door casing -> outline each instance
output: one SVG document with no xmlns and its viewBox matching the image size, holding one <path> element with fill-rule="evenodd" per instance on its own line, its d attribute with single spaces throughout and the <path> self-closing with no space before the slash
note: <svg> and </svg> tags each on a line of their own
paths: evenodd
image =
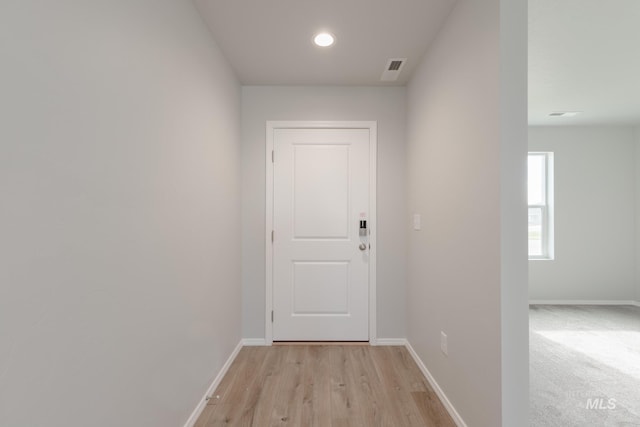
<svg viewBox="0 0 640 427">
<path fill-rule="evenodd" d="M 265 344 L 269 346 L 273 344 L 273 325 L 272 321 L 273 299 L 273 248 L 272 243 L 273 219 L 273 189 L 274 173 L 273 153 L 274 147 L 274 130 L 279 129 L 369 129 L 370 156 L 369 181 L 369 218 L 370 234 L 369 239 L 371 246 L 369 253 L 369 342 L 373 346 L 377 343 L 376 324 L 376 257 L 377 249 L 376 188 L 377 166 L 377 121 L 266 121 L 266 140 L 265 163 L 266 168 L 265 233 Z"/>
</svg>

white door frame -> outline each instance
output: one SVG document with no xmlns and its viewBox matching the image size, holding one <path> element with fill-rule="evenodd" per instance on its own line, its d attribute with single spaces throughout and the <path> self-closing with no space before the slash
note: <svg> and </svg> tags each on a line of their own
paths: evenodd
<svg viewBox="0 0 640 427">
<path fill-rule="evenodd" d="M 268 347 L 273 344 L 273 325 L 272 321 L 273 299 L 273 248 L 272 244 L 273 216 L 273 197 L 274 165 L 273 161 L 274 139 L 274 130 L 281 129 L 368 129 L 370 137 L 370 167 L 369 188 L 370 192 L 368 220 L 370 225 L 370 234 L 369 239 L 371 246 L 369 253 L 369 343 L 374 346 L 377 342 L 376 325 L 376 240 L 377 232 L 376 209 L 377 146 L 377 121 L 266 121 L 266 149 L 265 154 L 266 178 L 265 266 L 266 279 L 265 294 L 265 343 Z"/>
</svg>

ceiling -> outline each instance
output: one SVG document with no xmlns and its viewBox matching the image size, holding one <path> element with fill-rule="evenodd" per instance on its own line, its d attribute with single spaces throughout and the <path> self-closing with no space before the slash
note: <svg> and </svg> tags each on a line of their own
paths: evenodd
<svg viewBox="0 0 640 427">
<path fill-rule="evenodd" d="M 534 125 L 586 125 L 599 124 L 632 125 L 640 124 L 640 0 L 529 0 L 529 124 Z M 557 111 L 583 111 L 575 117 L 548 117 L 549 113 Z"/>
<path fill-rule="evenodd" d="M 207 0 L 195 0 L 215 39 L 244 85 L 405 85 L 408 81 L 456 0 Z M 640 125 L 640 0 L 529 0 L 529 124 L 534 125 L 589 125 L 593 124 Z M 382 82 L 380 78 L 390 57 L 408 59 L 396 82 Z M 322 29 L 336 35 L 336 44 L 329 48 L 318 48 L 312 44 L 313 35 Z M 583 112 L 575 117 L 549 117 L 550 112 L 577 111 Z"/>
<path fill-rule="evenodd" d="M 218 44 L 243 85 L 405 85 L 421 59 L 456 0 L 264 0 L 196 0 L 197 5 Z M 408 58 L 396 82 L 381 82 L 380 78 L 390 58 Z M 313 35 L 320 30 L 332 32 L 337 39 L 333 47 L 319 48 L 312 44 Z"/>
</svg>

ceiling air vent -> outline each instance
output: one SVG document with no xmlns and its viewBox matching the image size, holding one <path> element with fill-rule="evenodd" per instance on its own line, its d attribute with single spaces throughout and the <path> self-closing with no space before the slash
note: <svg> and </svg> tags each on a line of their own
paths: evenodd
<svg viewBox="0 0 640 427">
<path fill-rule="evenodd" d="M 579 111 L 558 111 L 549 113 L 550 118 L 551 117 L 574 117 L 582 112 Z"/>
<path fill-rule="evenodd" d="M 393 81 L 397 80 L 407 60 L 406 58 L 393 58 L 389 59 L 383 72 L 381 77 L 381 81 Z"/>
</svg>

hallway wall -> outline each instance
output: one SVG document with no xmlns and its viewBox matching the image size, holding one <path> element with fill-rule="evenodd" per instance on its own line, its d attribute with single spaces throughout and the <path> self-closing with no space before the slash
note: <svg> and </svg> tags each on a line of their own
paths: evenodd
<svg viewBox="0 0 640 427">
<path fill-rule="evenodd" d="M 242 90 L 242 230 L 243 336 L 247 338 L 264 338 L 265 330 L 265 251 L 264 247 L 265 225 L 265 137 L 267 120 L 376 120 L 378 124 L 378 173 L 377 218 L 378 222 L 377 283 L 377 338 L 405 338 L 406 233 L 405 194 L 405 87 L 310 87 L 244 86 Z"/>
<path fill-rule="evenodd" d="M 407 174 L 409 215 L 421 214 L 421 230 L 408 229 L 407 337 L 413 348 L 460 416 L 469 426 L 528 426 L 528 385 L 526 207 L 526 1 L 506 0 L 485 1 L 459 0 L 408 86 Z M 447 335 L 448 356 L 441 350 L 441 331 Z"/>
<path fill-rule="evenodd" d="M 241 338 L 240 298 L 239 153 L 240 87 L 189 0 L 117 0 L 71 1 L 3 0 L 0 6 L 0 48 L 2 65 L 0 75 L 0 276 L 0 426 L 62 427 L 83 426 L 181 427 Z"/>
<path fill-rule="evenodd" d="M 636 232 L 635 237 L 635 252 L 636 250 L 635 264 L 636 268 L 635 273 L 636 289 L 635 300 L 637 304 L 640 304 L 640 126 L 635 126 L 633 130 L 635 141 L 635 154 L 634 158 L 635 162 L 635 221 L 635 228 Z"/>
<path fill-rule="evenodd" d="M 554 151 L 554 174 L 555 260 L 529 260 L 529 287 L 530 299 L 536 301 L 557 300 L 626 301 L 635 300 L 636 284 L 636 167 L 636 143 L 632 126 L 537 126 L 529 128 L 529 151 Z"/>
</svg>

